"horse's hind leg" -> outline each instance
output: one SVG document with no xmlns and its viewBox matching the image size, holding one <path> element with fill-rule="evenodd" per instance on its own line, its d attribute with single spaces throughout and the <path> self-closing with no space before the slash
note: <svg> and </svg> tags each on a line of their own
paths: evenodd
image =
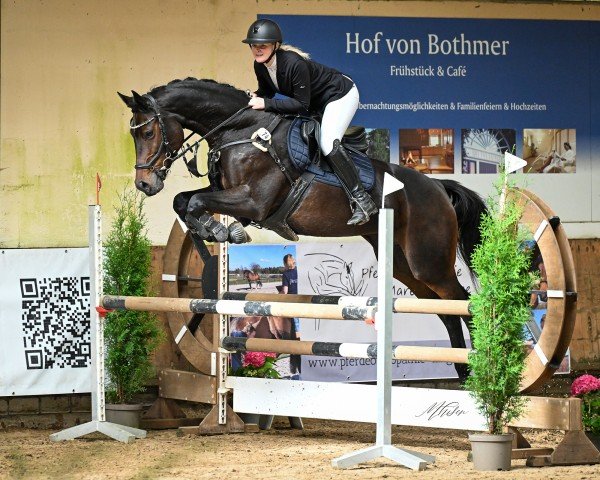
<svg viewBox="0 0 600 480">
<path fill-rule="evenodd" d="M 418 298 L 427 299 L 437 299 L 444 298 L 440 294 L 440 291 L 436 291 L 429 285 L 418 279 L 413 275 L 408 262 L 402 250 L 399 246 L 394 246 L 394 277 L 408 287 Z M 461 317 L 448 315 L 438 315 L 447 330 L 451 346 L 454 348 L 466 348 L 466 343 L 462 328 Z M 457 373 L 459 378 L 462 382 L 467 378 L 469 373 L 467 364 L 454 364 Z M 454 292 L 454 296 L 445 298 L 460 299 L 467 299 L 467 293 L 454 277 L 460 289 L 460 293 Z"/>
</svg>

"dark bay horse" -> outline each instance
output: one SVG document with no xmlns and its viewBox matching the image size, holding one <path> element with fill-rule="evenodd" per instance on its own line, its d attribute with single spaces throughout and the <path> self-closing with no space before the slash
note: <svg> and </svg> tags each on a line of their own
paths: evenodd
<svg viewBox="0 0 600 480">
<path fill-rule="evenodd" d="M 253 222 L 260 225 L 284 203 L 293 183 L 301 176 L 288 157 L 287 133 L 293 119 L 244 108 L 248 102 L 248 94 L 231 86 L 213 81 L 188 78 L 157 87 L 143 96 L 134 92 L 132 97 L 119 94 L 133 114 L 131 129 L 136 151 L 136 187 L 147 195 L 154 195 L 161 191 L 170 166 L 184 142 L 184 128 L 205 136 L 210 148 L 209 167 L 213 171 L 212 186 L 178 194 L 173 201 L 174 210 L 190 227 L 193 234 L 218 240 L 245 241 L 238 231 L 228 230 L 211 216 L 215 213 L 230 215 L 246 224 Z M 468 294 L 458 281 L 454 268 L 457 248 L 467 263 L 479 239 L 479 223 L 486 206 L 479 195 L 454 181 L 433 179 L 410 168 L 373 160 L 376 182 L 370 194 L 380 206 L 385 172 L 404 182 L 405 188 L 386 197 L 385 206 L 394 210 L 394 277 L 408 287 L 418 298 L 467 299 Z M 377 250 L 377 214 L 365 225 L 350 226 L 345 223 L 351 214 L 346 195 L 341 188 L 317 182 L 310 184 L 286 222 L 295 234 L 326 237 L 362 235 Z M 441 315 L 453 347 L 466 347 L 459 316 Z M 249 140 L 262 127 L 270 131 L 272 153 L 259 148 Z M 456 365 L 459 377 L 465 378 L 468 373 L 466 365 Z M 469 328 L 469 318 L 463 318 Z"/>
<path fill-rule="evenodd" d="M 252 289 L 252 282 L 255 282 L 255 288 L 262 288 L 262 282 L 259 274 L 251 271 L 249 270 L 244 270 L 243 272 L 244 278 L 248 281 L 249 285 L 249 288 Z"/>
</svg>

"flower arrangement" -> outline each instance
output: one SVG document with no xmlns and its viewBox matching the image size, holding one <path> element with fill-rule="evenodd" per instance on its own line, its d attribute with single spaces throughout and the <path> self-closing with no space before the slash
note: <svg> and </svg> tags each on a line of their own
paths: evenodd
<svg viewBox="0 0 600 480">
<path fill-rule="evenodd" d="M 233 372 L 233 375 L 240 376 L 262 378 L 281 378 L 274 366 L 277 358 L 277 354 L 272 352 L 256 352 L 248 351 L 243 354 L 242 362 L 242 366 Z"/>
<path fill-rule="evenodd" d="M 585 374 L 575 379 L 571 386 L 571 395 L 582 399 L 582 418 L 584 429 L 596 435 L 600 435 L 600 379 L 589 374 Z"/>
</svg>

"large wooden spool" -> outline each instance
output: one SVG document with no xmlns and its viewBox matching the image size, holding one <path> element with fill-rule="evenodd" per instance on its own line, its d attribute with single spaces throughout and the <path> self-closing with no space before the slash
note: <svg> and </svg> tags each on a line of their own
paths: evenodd
<svg viewBox="0 0 600 480">
<path fill-rule="evenodd" d="M 191 239 L 177 219 L 173 224 L 163 258 L 163 269 L 161 293 L 163 297 L 182 298 L 206 298 L 204 283 L 205 264 L 196 250 Z M 200 372 L 210 376 L 215 374 L 212 368 L 213 336 L 213 315 L 206 315 L 205 321 L 201 321 L 203 316 L 198 314 L 178 312 L 165 312 L 170 329 L 180 351 L 190 364 Z"/>
<path fill-rule="evenodd" d="M 571 340 L 576 318 L 576 280 L 575 269 L 571 251 L 564 228 L 547 204 L 529 190 L 512 190 L 512 195 L 516 196 L 525 209 L 520 222 L 533 234 L 541 253 L 547 273 L 548 287 L 548 300 L 545 324 L 536 347 L 528 356 L 522 387 L 522 392 L 529 392 L 539 387 L 554 374 L 563 359 Z"/>
<path fill-rule="evenodd" d="M 534 194 L 526 190 L 514 190 L 511 194 L 517 197 L 525 209 L 520 223 L 531 231 L 538 244 L 547 271 L 549 296 L 545 324 L 536 348 L 528 354 L 522 392 L 529 392 L 539 387 L 551 377 L 560 364 L 570 344 L 576 317 L 576 282 L 574 264 L 568 240 L 563 227 L 548 206 Z M 175 220 L 165 251 L 163 265 L 162 295 L 166 297 L 183 298 L 205 298 L 203 283 L 197 280 L 202 278 L 205 266 L 200 257 L 195 251 L 190 236 L 186 234 L 179 222 Z M 211 355 L 215 350 L 213 339 L 212 321 L 199 322 L 198 316 L 189 313 L 167 312 L 168 322 L 179 349 L 192 366 L 205 375 L 215 375 L 211 368 Z"/>
</svg>

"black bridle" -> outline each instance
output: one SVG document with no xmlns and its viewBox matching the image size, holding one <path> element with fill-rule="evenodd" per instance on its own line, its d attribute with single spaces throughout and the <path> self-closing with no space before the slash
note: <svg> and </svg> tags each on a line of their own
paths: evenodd
<svg viewBox="0 0 600 480">
<path fill-rule="evenodd" d="M 147 163 L 134 165 L 136 170 L 149 170 L 154 171 L 161 180 L 165 179 L 173 163 L 178 159 L 182 157 L 190 173 L 198 177 L 201 176 L 197 169 L 197 153 L 201 142 L 221 128 L 242 112 L 251 107 L 247 106 L 243 107 L 212 129 L 191 145 L 188 146 L 184 143 L 197 133 L 192 132 L 183 140 L 182 145 L 178 150 L 171 149 L 162 115 L 157 102 L 150 94 L 143 95 L 149 100 L 153 111 L 153 116 L 140 124 L 134 124 L 133 117 L 130 122 L 130 129 L 135 130 L 151 123 L 154 121 L 158 121 L 161 138 L 161 142 L 157 150 Z M 163 150 L 165 150 L 165 159 L 162 166 L 157 169 L 156 164 Z M 185 155 L 192 150 L 192 159 L 188 162 Z"/>
</svg>

